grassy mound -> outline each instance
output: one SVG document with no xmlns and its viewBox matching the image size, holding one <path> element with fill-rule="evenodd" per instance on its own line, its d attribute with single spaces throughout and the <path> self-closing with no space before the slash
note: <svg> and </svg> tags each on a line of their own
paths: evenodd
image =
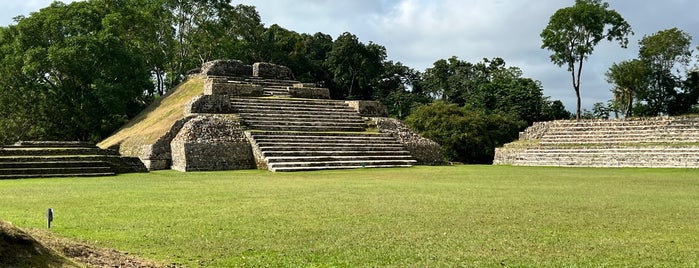
<svg viewBox="0 0 699 268">
<path fill-rule="evenodd" d="M 79 267 L 78 265 L 49 248 L 40 243 L 31 236 L 23 231 L 6 222 L 0 221 L 0 267 Z"/>
<path fill-rule="evenodd" d="M 198 95 L 202 94 L 204 82 L 204 78 L 192 78 L 185 82 L 169 92 L 164 96 L 153 103 L 128 123 L 111 136 L 96 145 L 102 148 L 109 148 L 118 145 L 121 147 L 120 151 L 123 155 L 132 156 L 139 156 L 141 146 L 155 143 L 161 137 L 166 134 L 177 120 L 184 118 L 184 105 Z"/>
</svg>

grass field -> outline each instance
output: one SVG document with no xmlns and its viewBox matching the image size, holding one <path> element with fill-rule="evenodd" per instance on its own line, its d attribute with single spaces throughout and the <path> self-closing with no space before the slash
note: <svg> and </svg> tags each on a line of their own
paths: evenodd
<svg viewBox="0 0 699 268">
<path fill-rule="evenodd" d="M 285 173 L 271 173 L 264 171 L 202 172 L 184 173 L 165 171 L 97 178 L 0 180 L 0 218 L 21 227 L 45 228 L 45 210 L 50 207 L 55 211 L 53 233 L 166 263 L 179 263 L 187 266 L 226 267 L 252 266 L 291 267 L 354 267 L 358 266 L 431 267 L 473 266 L 478 267 L 611 267 L 698 267 L 699 260 L 699 170 L 675 169 L 626 169 L 548 168 L 493 166 L 451 166 Z"/>
</svg>

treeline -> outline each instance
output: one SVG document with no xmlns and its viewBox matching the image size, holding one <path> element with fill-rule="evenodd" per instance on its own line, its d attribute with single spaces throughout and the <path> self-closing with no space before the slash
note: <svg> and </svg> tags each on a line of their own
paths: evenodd
<svg viewBox="0 0 699 268">
<path fill-rule="evenodd" d="M 377 100 L 386 104 L 392 116 L 404 119 L 424 135 L 442 144 L 448 160 L 472 163 L 491 162 L 493 147 L 515 139 L 518 132 L 530 122 L 570 117 L 560 101 L 552 101 L 545 97 L 540 82 L 524 76 L 519 68 L 506 66 L 504 59 L 494 58 L 472 63 L 455 58 L 437 60 L 431 68 L 421 72 L 397 62 L 387 60 L 386 47 L 372 42 L 362 43 L 355 34 L 345 33 L 334 38 L 324 33 L 301 34 L 274 24 L 266 28 L 254 6 L 230 4 L 227 0 L 186 1 L 182 0 L 90 0 L 68 4 L 57 2 L 26 17 L 16 17 L 14 25 L 0 28 L 0 142 L 7 143 L 19 140 L 77 140 L 98 141 L 106 137 L 153 101 L 181 82 L 189 70 L 214 59 L 238 59 L 248 63 L 269 62 L 290 67 L 298 80 L 329 87 L 333 99 L 354 99 Z"/>
<path fill-rule="evenodd" d="M 644 36 L 639 42 L 638 58 L 624 61 L 613 64 L 606 74 L 608 82 L 613 85 L 612 92 L 614 97 L 607 104 L 597 102 L 587 116 L 607 118 L 613 115 L 617 117 L 621 115 L 625 117 L 694 114 L 699 113 L 699 71 L 695 66 L 691 66 L 692 58 L 691 36 L 686 32 L 677 28 L 673 28 L 659 31 L 651 35 Z"/>
</svg>

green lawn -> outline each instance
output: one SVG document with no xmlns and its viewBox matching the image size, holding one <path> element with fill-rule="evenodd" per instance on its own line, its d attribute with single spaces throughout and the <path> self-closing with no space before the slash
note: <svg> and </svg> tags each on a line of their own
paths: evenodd
<svg viewBox="0 0 699 268">
<path fill-rule="evenodd" d="M 675 169 L 625 169 L 547 168 L 494 166 L 452 166 L 286 173 L 272 173 L 264 171 L 204 172 L 185 173 L 166 171 L 95 178 L 0 180 L 0 218 L 21 227 L 45 228 L 45 210 L 50 206 L 55 212 L 54 233 L 167 263 L 179 263 L 192 267 L 282 266 L 287 267 L 369 267 L 373 266 L 422 267 L 484 266 L 489 267 L 592 267 L 607 266 L 646 267 L 697 267 L 699 263 L 699 170 Z"/>
</svg>

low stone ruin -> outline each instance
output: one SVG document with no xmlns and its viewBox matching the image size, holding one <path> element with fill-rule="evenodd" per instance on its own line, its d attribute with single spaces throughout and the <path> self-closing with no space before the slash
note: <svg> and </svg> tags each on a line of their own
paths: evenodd
<svg viewBox="0 0 699 268">
<path fill-rule="evenodd" d="M 621 167 L 660 167 L 699 168 L 699 117 L 655 117 L 653 118 L 634 118 L 614 120 L 564 120 L 536 123 L 520 134 L 520 139 L 496 149 L 493 164 L 498 165 L 541 166 Z"/>
</svg>

